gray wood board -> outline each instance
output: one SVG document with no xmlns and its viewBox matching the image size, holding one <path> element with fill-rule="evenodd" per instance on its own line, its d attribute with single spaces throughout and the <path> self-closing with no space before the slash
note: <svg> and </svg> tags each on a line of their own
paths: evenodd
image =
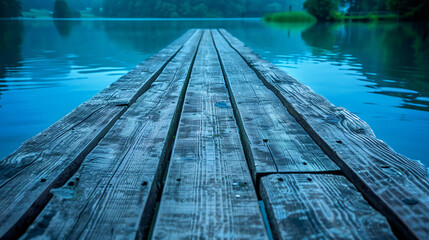
<svg viewBox="0 0 429 240">
<path fill-rule="evenodd" d="M 385 217 L 375 210 L 365 201 L 361 194 L 345 177 L 336 175 L 326 174 L 274 174 L 261 178 L 260 186 L 261 196 L 265 204 L 272 231 L 275 239 L 360 239 L 364 240 L 369 239 L 396 239 L 392 232 L 388 223 Z"/>
<path fill-rule="evenodd" d="M 254 72 L 233 48 L 232 49 L 218 31 L 214 30 L 212 33 L 222 62 L 228 85 L 233 100 L 232 104 L 236 108 L 239 121 L 239 124 L 242 128 L 244 143 L 250 152 L 249 157 L 255 179 L 260 175 L 279 172 L 323 172 L 339 170 L 338 166 L 329 159 L 299 124 L 288 112 L 279 99 L 262 83 Z"/>
<path fill-rule="evenodd" d="M 78 168 L 84 158 L 98 143 L 126 110 L 131 98 L 135 97 L 142 93 L 146 85 L 150 85 L 165 65 L 176 53 L 195 31 L 191 30 L 166 48 L 169 50 L 163 50 L 147 63 L 154 67 L 147 68 L 145 63 L 140 66 L 141 74 L 136 77 L 141 84 L 140 86 L 135 85 L 133 89 L 129 89 L 127 97 L 127 105 L 119 104 L 116 100 L 120 98 L 113 97 L 120 87 L 121 83 L 116 83 L 81 105 L 62 119 L 47 129 L 26 142 L 15 152 L 0 162 L 0 204 L 3 208 L 0 214 L 0 237 L 12 237 L 21 234 L 36 216 L 51 197 L 50 189 L 61 186 Z M 126 80 L 122 78 L 117 81 L 126 84 Z M 159 63 L 155 65 L 155 59 Z"/>
<path fill-rule="evenodd" d="M 267 239 L 266 231 L 255 191 L 240 140 L 233 113 L 217 55 L 212 42 L 210 31 L 206 30 L 193 68 L 176 138 L 158 213 L 152 237 L 154 239 Z"/>
<path fill-rule="evenodd" d="M 334 106 L 325 98 L 317 94 L 309 88 L 268 62 L 261 59 L 237 39 L 224 30 L 219 30 L 229 42 L 255 71 L 267 87 L 272 90 L 321 148 L 340 166 L 347 178 L 351 180 L 364 195 L 379 211 L 383 213 L 398 231 L 409 239 L 429 239 L 429 182 L 427 169 L 419 162 L 411 160 L 395 152 L 384 142 L 376 138 L 370 126 L 354 114 L 343 108 Z"/>
<path fill-rule="evenodd" d="M 139 98 L 118 121 L 96 148 L 86 157 L 78 171 L 63 187 L 52 190 L 54 197 L 36 219 L 22 238 L 27 239 L 41 238 L 54 239 L 72 238 L 107 239 L 113 237 L 126 239 L 146 237 L 152 216 L 171 144 L 181 110 L 189 73 L 191 69 L 201 37 L 201 31 L 197 31 L 168 64 L 153 84 L 150 89 Z"/>
</svg>

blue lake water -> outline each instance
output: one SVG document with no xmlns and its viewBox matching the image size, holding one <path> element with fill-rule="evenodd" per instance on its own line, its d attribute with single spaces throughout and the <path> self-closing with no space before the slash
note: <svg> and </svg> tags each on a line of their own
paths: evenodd
<svg viewBox="0 0 429 240">
<path fill-rule="evenodd" d="M 290 24 L 280 25 L 265 24 L 257 19 L 189 20 L 126 20 L 98 19 L 73 21 L 33 20 L 0 20 L 0 159 L 10 153 L 24 141 L 51 125 L 80 104 L 174 40 L 190 28 L 224 28 L 244 42 L 263 58 L 269 60 L 337 105 L 347 108 L 370 124 L 378 138 L 385 140 L 395 151 L 429 165 L 429 25 L 402 23 L 369 23 Z"/>
</svg>

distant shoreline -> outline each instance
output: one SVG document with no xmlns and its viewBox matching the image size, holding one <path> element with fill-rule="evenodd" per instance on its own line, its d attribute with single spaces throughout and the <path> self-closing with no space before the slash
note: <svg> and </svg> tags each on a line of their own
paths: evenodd
<svg viewBox="0 0 429 240">
<path fill-rule="evenodd" d="M 76 21 L 79 20 L 86 20 L 109 21 L 173 21 L 171 20 L 178 21 L 213 21 L 226 20 L 230 21 L 251 20 L 261 20 L 262 18 L 263 17 L 253 18 L 114 18 L 96 17 L 86 18 L 88 17 L 76 18 L 57 18 L 49 17 L 39 18 L 23 17 L 19 17 L 17 18 L 0 18 L 0 20 L 55 20 L 63 20 L 67 21 L 72 20 Z"/>
</svg>

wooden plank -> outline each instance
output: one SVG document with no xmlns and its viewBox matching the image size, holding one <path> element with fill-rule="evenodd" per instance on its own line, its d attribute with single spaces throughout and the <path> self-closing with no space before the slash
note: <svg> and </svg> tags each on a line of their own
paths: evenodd
<svg viewBox="0 0 429 240">
<path fill-rule="evenodd" d="M 239 55 L 228 44 L 218 31 L 214 30 L 212 33 L 221 59 L 232 98 L 232 104 L 237 109 L 237 113 L 239 125 L 243 130 L 243 141 L 247 149 L 250 153 L 248 157 L 250 160 L 255 180 L 260 175 L 279 172 L 323 172 L 339 170 L 338 166 L 329 159 L 298 123 L 289 113 L 277 97 L 268 89 L 263 84 L 254 72 Z"/>
<path fill-rule="evenodd" d="M 175 57 L 171 60 L 152 86 L 119 120 L 100 143 L 85 159 L 81 167 L 71 179 L 63 187 L 53 190 L 54 196 L 22 238 L 24 239 L 37 238 L 58 239 L 71 238 L 106 239 L 111 237 L 128 239 L 135 238 L 145 238 L 150 224 L 164 170 L 182 106 L 185 90 L 201 36 L 201 31 L 197 31 L 189 40 Z"/>
<path fill-rule="evenodd" d="M 273 233 L 274 239 L 360 239 L 364 240 L 371 239 L 396 239 L 391 230 L 389 225 L 384 216 L 375 210 L 368 204 L 357 190 L 345 177 L 336 175 L 324 174 L 275 174 L 261 178 L 261 196 L 265 204 L 268 216 Z"/>
<path fill-rule="evenodd" d="M 206 30 L 193 68 L 189 85 L 187 92 L 168 172 L 153 233 L 153 239 L 267 239 L 267 235 L 250 174 L 246 161 L 235 122 L 228 95 L 217 55 L 211 38 L 210 31 Z"/>
<path fill-rule="evenodd" d="M 11 238 L 19 236 L 43 208 L 52 196 L 50 189 L 63 185 L 79 167 L 85 157 L 105 135 L 127 108 L 123 103 L 131 104 L 133 98 L 145 91 L 159 74 L 167 62 L 182 46 L 184 42 L 194 31 L 188 33 L 168 47 L 170 50 L 163 50 L 147 63 L 155 66 L 147 68 L 145 64 L 140 66 L 140 73 L 137 80 L 141 85 L 128 90 L 128 95 L 115 94 L 120 88 L 121 84 L 117 83 L 80 106 L 71 113 L 49 128 L 28 141 L 13 154 L 1 162 L 0 206 L 4 207 L 0 213 L 0 237 Z M 127 84 L 123 78 L 120 82 Z"/>
<path fill-rule="evenodd" d="M 270 63 L 261 59 L 242 43 L 223 29 L 221 32 L 242 57 L 256 72 L 265 85 L 272 90 L 315 141 L 341 168 L 345 174 L 374 206 L 387 217 L 390 223 L 408 239 L 429 239 L 429 183 L 428 172 L 421 163 L 409 159 L 395 152 L 384 142 L 376 138 L 368 124 L 355 115 L 343 108 L 334 106 L 325 98 L 313 92 L 310 88 L 299 82 Z"/>
</svg>

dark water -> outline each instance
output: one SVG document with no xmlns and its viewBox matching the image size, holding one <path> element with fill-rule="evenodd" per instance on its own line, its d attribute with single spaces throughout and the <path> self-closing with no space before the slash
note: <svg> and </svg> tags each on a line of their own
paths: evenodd
<svg viewBox="0 0 429 240">
<path fill-rule="evenodd" d="M 27 139 L 49 126 L 83 102 L 168 44 L 190 28 L 222 27 L 228 30 L 252 48 L 264 58 L 274 63 L 327 98 L 336 105 L 345 107 L 369 123 L 379 138 L 385 141 L 398 152 L 429 165 L 429 26 L 420 24 L 398 23 L 356 24 L 357 23 L 306 25 L 299 24 L 279 25 L 267 25 L 257 20 L 174 20 L 170 21 L 156 20 L 125 21 L 101 20 L 64 21 L 36 20 L 4 21 L 0 22 L 0 159 L 11 152 Z"/>
</svg>

